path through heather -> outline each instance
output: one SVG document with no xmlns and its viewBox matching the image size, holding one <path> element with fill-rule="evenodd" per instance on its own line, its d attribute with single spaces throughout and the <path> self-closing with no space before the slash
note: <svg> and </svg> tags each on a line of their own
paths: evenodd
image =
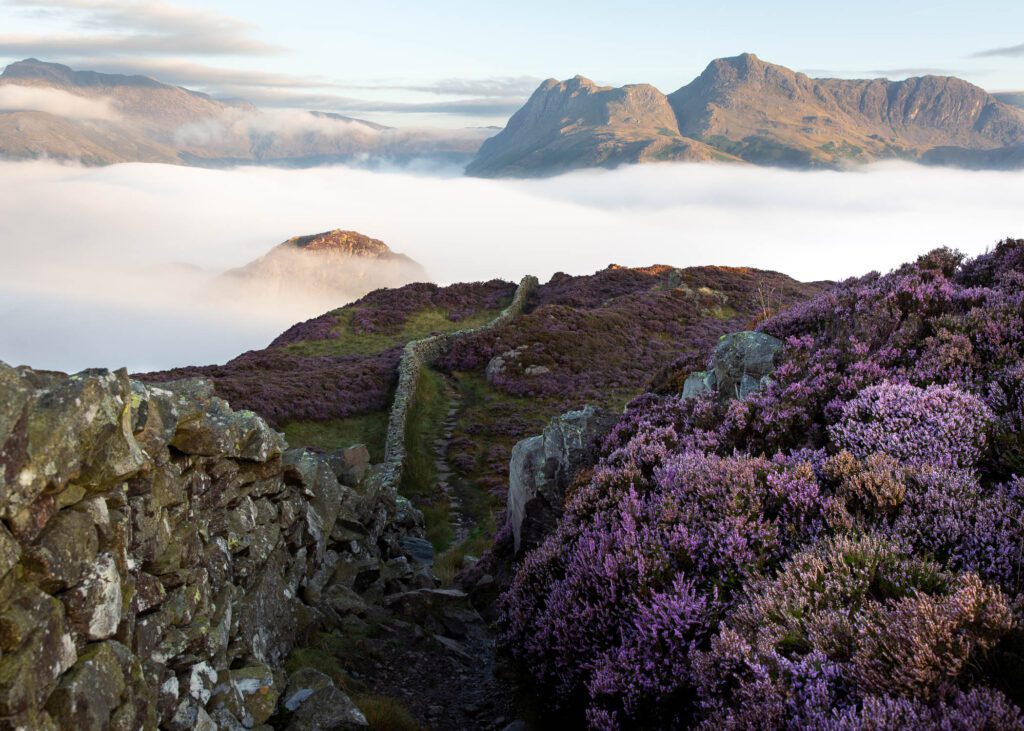
<svg viewBox="0 0 1024 731">
<path fill-rule="evenodd" d="M 435 467 L 439 490 L 449 505 L 449 520 L 452 531 L 451 546 L 457 546 L 467 538 L 472 528 L 471 521 L 462 509 L 462 503 L 453 482 L 454 474 L 448 461 L 448 454 L 454 432 L 458 422 L 458 416 L 462 403 L 461 391 L 453 384 L 451 378 L 446 376 L 444 380 L 444 391 L 449 407 L 443 426 L 441 436 L 436 439 L 434 445 Z"/>
</svg>

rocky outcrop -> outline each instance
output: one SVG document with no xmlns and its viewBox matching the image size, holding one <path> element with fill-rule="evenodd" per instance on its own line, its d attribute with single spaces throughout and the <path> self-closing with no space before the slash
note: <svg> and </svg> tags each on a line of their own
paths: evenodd
<svg viewBox="0 0 1024 731">
<path fill-rule="evenodd" d="M 682 137 L 668 99 L 658 89 L 646 84 L 628 85 L 620 88 L 602 87 L 580 75 L 562 82 L 552 79 L 543 82 L 522 108 L 513 115 L 503 130 L 485 142 L 466 170 L 467 174 L 481 177 L 550 175 L 585 167 L 614 167 L 621 164 L 653 160 L 680 160 L 699 161 L 731 157 L 695 139 Z"/>
<path fill-rule="evenodd" d="M 708 370 L 691 373 L 684 382 L 682 398 L 695 398 L 709 392 L 715 392 L 723 399 L 744 399 L 767 382 L 775 368 L 776 358 L 785 345 L 781 340 L 760 332 L 746 331 L 723 335 L 711 356 Z"/>
<path fill-rule="evenodd" d="M 432 585 L 428 577 L 415 574 L 403 552 L 402 541 L 422 536 L 421 518 L 369 462 L 364 447 L 325 456 L 287 448 L 283 438 L 252 412 L 234 411 L 201 379 L 149 386 L 128 379 L 126 372 L 88 371 L 73 376 L 0 366 L 0 728 L 152 729 L 253 728 L 279 713 L 297 728 L 332 705 L 330 728 L 358 728 L 366 723 L 341 690 L 316 678 L 288 678 L 281 668 L 291 650 L 317 629 L 339 625 L 344 617 L 389 594 Z"/>
<path fill-rule="evenodd" d="M 509 469 L 509 487 L 507 499 L 507 520 L 512 530 L 515 553 L 519 554 L 536 546 L 554 527 L 561 515 L 566 490 L 581 468 L 593 464 L 601 440 L 614 425 L 617 419 L 616 414 L 588 405 L 582 409 L 568 412 L 552 419 L 542 434 L 519 441 L 513 449 Z"/>
</svg>

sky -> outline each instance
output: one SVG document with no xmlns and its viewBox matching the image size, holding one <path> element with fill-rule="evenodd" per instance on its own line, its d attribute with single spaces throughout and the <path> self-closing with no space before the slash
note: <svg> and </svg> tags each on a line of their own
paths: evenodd
<svg viewBox="0 0 1024 731">
<path fill-rule="evenodd" d="M 225 97 L 242 97 L 259 105 L 339 111 L 393 124 L 447 127 L 501 125 L 543 78 L 583 75 L 605 84 L 650 83 L 669 93 L 698 75 L 711 59 L 745 52 L 817 76 L 901 78 L 928 73 L 958 75 L 993 91 L 1024 90 L 1024 3 L 1017 0 L 956 0 L 867 0 L 845 4 L 784 0 L 734 0 L 728 3 L 646 0 L 632 2 L 523 0 L 508 4 L 461 0 L 393 0 L 377 3 L 325 0 L 293 0 L 289 3 L 218 0 L 201 3 L 143 0 L 0 0 L 0 64 L 31 56 L 93 70 L 142 73 Z"/>
</svg>

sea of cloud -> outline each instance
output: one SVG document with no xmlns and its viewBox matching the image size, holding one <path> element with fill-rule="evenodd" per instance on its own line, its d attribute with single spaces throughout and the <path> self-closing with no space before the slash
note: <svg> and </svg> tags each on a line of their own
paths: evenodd
<svg viewBox="0 0 1024 731">
<path fill-rule="evenodd" d="M 611 264 L 732 265 L 778 270 L 803 280 L 834 279 L 891 268 L 939 245 L 978 254 L 1005 236 L 1024 236 L 1024 173 L 972 172 L 897 164 L 876 165 L 849 172 L 801 172 L 722 165 L 665 164 L 582 172 L 541 180 L 483 180 L 460 177 L 450 171 L 372 171 L 338 167 L 292 170 L 257 168 L 218 170 L 139 164 L 86 168 L 43 162 L 0 164 L 0 357 L 4 362 L 65 370 L 102 366 L 138 370 L 223 361 L 247 349 L 262 347 L 291 323 L 318 314 L 323 305 L 261 296 L 218 296 L 218 273 L 251 261 L 290 236 L 338 228 L 352 229 L 380 239 L 420 262 L 436 283 L 499 278 L 514 280 L 530 272 L 545 280 L 554 272 L 589 273 Z"/>
</svg>

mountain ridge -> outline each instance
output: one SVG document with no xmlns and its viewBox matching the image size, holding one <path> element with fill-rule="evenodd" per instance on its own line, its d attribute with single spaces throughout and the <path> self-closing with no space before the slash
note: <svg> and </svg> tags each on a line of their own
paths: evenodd
<svg viewBox="0 0 1024 731">
<path fill-rule="evenodd" d="M 883 79 L 816 79 L 747 53 L 713 60 L 697 78 L 667 95 L 646 84 L 602 88 L 582 76 L 563 82 L 551 79 L 543 82 L 501 133 L 486 141 L 467 169 L 467 174 L 484 177 L 547 175 L 570 169 L 662 160 L 727 160 L 794 167 L 842 167 L 854 163 L 896 158 L 932 162 L 959 160 L 976 167 L 1000 166 L 999 150 L 1006 150 L 1007 165 L 1016 165 L 1014 151 L 1024 145 L 1024 111 L 959 78 L 944 76 L 921 76 L 898 81 Z M 569 155 L 596 149 L 597 154 Z"/>
<path fill-rule="evenodd" d="M 16 159 L 58 159 L 100 165 L 128 162 L 153 162 L 207 166 L 270 164 L 304 167 L 341 162 L 365 165 L 379 161 L 402 164 L 422 158 L 448 164 L 466 164 L 490 130 L 455 130 L 439 133 L 395 128 L 331 112 L 267 111 L 241 100 L 220 101 L 202 92 L 164 83 L 148 76 L 99 73 L 32 58 L 10 64 L 0 74 L 0 157 Z"/>
</svg>

